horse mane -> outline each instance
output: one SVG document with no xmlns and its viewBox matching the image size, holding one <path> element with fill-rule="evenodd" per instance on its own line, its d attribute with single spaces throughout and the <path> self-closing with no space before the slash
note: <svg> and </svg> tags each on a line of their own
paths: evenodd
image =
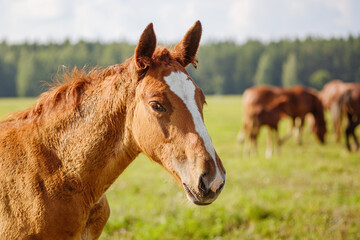
<svg viewBox="0 0 360 240">
<path fill-rule="evenodd" d="M 5 122 L 20 120 L 35 119 L 45 112 L 55 108 L 60 105 L 64 104 L 75 109 L 79 106 L 82 93 L 91 85 L 97 82 L 103 81 L 107 77 L 116 73 L 117 72 L 121 72 L 124 66 L 120 65 L 115 65 L 104 68 L 96 67 L 87 72 L 86 67 L 79 69 L 75 66 L 72 70 L 64 69 L 63 73 L 59 76 L 58 76 L 54 82 L 49 84 L 50 88 L 49 90 L 41 94 L 33 107 L 17 112 L 10 114 L 10 118 L 6 119 Z"/>
<path fill-rule="evenodd" d="M 122 75 L 123 73 L 129 66 L 134 57 L 131 57 L 121 64 L 109 66 L 105 68 L 97 67 L 92 68 L 89 72 L 86 67 L 79 69 L 75 66 L 72 70 L 64 69 L 64 71 L 61 75 L 57 77 L 55 82 L 50 84 L 50 89 L 40 95 L 34 106 L 24 110 L 9 114 L 9 117 L 2 122 L 8 122 L 20 120 L 33 120 L 39 117 L 46 111 L 50 111 L 61 105 L 66 105 L 75 109 L 79 107 L 80 101 L 84 91 L 92 85 L 100 82 L 110 76 L 117 74 Z M 140 59 L 149 63 L 149 67 L 161 64 L 169 65 L 174 59 L 171 55 L 170 51 L 164 47 L 158 47 L 155 51 L 151 59 Z M 195 62 L 192 64 L 196 64 L 196 58 Z"/>
</svg>

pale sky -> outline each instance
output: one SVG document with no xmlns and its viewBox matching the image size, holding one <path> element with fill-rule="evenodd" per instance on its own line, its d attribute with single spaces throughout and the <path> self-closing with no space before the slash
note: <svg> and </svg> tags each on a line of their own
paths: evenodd
<svg viewBox="0 0 360 240">
<path fill-rule="evenodd" d="M 67 38 L 74 42 L 80 39 L 92 41 L 128 41 L 136 43 L 141 33 L 148 23 L 153 22 L 158 41 L 165 43 L 171 43 L 179 41 L 196 20 L 201 20 L 203 27 L 203 35 L 202 42 L 225 40 L 233 40 L 241 43 L 251 38 L 266 41 L 284 38 L 303 38 L 308 35 L 320 37 L 346 37 L 350 34 L 360 35 L 360 0 L 214 0 L 107 0 L 0 0 L 0 41 L 5 40 L 12 43 L 18 43 L 26 40 L 31 42 L 36 41 L 46 42 L 51 41 L 60 42 Z"/>
</svg>

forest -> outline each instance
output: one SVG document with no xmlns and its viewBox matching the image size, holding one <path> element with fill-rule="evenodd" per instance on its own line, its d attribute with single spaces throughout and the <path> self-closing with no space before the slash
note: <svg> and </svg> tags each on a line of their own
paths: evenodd
<svg viewBox="0 0 360 240">
<path fill-rule="evenodd" d="M 257 40 L 249 40 L 245 43 L 241 44 L 230 41 L 205 43 L 201 45 L 198 54 L 199 63 L 196 71 L 192 66 L 187 69 L 194 80 L 207 94 L 240 94 L 246 89 L 254 85 L 263 84 L 282 86 L 304 85 L 320 90 L 324 84 L 333 79 L 340 79 L 346 82 L 360 82 L 360 36 L 350 35 L 346 38 L 335 38 L 327 39 L 316 37 L 308 37 L 304 39 L 287 40 L 287 39 L 265 43 Z M 36 96 L 47 89 L 50 83 L 55 81 L 64 69 L 70 69 L 74 67 L 90 69 L 95 66 L 103 67 L 121 63 L 132 55 L 136 46 L 126 42 L 117 42 L 107 43 L 80 41 L 75 44 L 66 39 L 63 43 L 32 43 L 10 44 L 5 41 L 0 42 L 0 97 L 31 97 Z"/>
</svg>

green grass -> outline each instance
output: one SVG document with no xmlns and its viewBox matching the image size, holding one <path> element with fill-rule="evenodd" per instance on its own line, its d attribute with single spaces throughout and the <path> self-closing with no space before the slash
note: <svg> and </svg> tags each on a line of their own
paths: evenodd
<svg viewBox="0 0 360 240">
<path fill-rule="evenodd" d="M 8 113 L 9 113 L 27 108 L 31 107 L 35 102 L 37 100 L 33 98 L 0 98 L 0 120 L 1 120 L 5 119 L 8 115 Z"/>
<path fill-rule="evenodd" d="M 169 239 L 173 240 L 188 239 L 328 239 L 360 239 L 360 153 L 347 153 L 343 142 L 337 145 L 331 132 L 327 135 L 327 145 L 319 145 L 307 125 L 305 129 L 303 146 L 298 146 L 292 138 L 283 147 L 281 153 L 268 159 L 265 158 L 266 129 L 262 130 L 259 137 L 258 157 L 243 158 L 242 147 L 236 143 L 236 136 L 242 125 L 241 98 L 237 96 L 214 96 L 207 99 L 208 104 L 205 108 L 205 122 L 214 143 L 215 147 L 227 170 L 227 181 L 223 192 L 213 204 L 203 207 L 194 206 L 187 201 L 184 193 L 174 180 L 159 166 L 142 155 L 132 163 L 110 188 L 107 194 L 111 209 L 111 215 L 102 235 L 102 240 L 115 239 Z M 28 106 L 33 103 L 34 99 L 0 99 L 0 114 Z M 280 125 L 280 132 L 283 136 L 289 128 L 289 121 L 284 119 Z"/>
</svg>

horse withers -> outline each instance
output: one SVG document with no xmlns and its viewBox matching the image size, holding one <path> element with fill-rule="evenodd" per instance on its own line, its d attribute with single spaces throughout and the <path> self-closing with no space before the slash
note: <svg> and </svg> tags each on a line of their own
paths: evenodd
<svg viewBox="0 0 360 240">
<path fill-rule="evenodd" d="M 156 47 L 156 39 L 152 24 L 148 25 L 142 34 L 136 48 L 134 56 L 120 65 L 111 66 L 104 69 L 93 69 L 89 72 L 75 69 L 70 73 L 64 75 L 61 83 L 41 95 L 34 107 L 14 114 L 0 125 L 0 239 L 98 239 L 110 213 L 105 193 L 108 188 L 140 152 L 144 152 L 148 157 L 162 166 L 175 178 L 185 191 L 189 200 L 198 205 L 206 205 L 211 203 L 218 197 L 225 183 L 225 170 L 220 159 L 215 150 L 203 120 L 203 108 L 205 97 L 202 91 L 193 81 L 185 69 L 190 63 L 196 66 L 197 61 L 196 56 L 202 32 L 201 24 L 198 20 L 173 50 Z"/>
</svg>

